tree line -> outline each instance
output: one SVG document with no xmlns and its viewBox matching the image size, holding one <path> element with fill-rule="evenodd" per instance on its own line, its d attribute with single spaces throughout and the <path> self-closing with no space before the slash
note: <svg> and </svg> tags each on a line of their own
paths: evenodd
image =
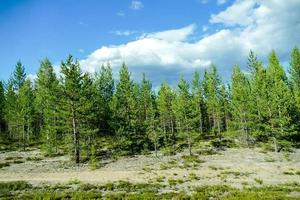
<svg viewBox="0 0 300 200">
<path fill-rule="evenodd" d="M 155 151 L 156 155 L 159 149 L 166 148 L 174 151 L 182 146 L 188 147 L 190 155 L 195 141 L 208 138 L 222 139 L 225 133 L 234 133 L 236 137 L 249 146 L 257 142 L 263 142 L 270 141 L 274 142 L 275 151 L 280 151 L 281 146 L 286 143 L 299 144 L 300 138 L 300 50 L 296 47 L 292 49 L 288 71 L 284 69 L 274 51 L 269 54 L 268 63 L 264 65 L 251 50 L 248 57 L 247 70 L 243 71 L 238 65 L 233 66 L 230 84 L 225 84 L 218 73 L 216 65 L 212 65 L 200 75 L 196 70 L 190 83 L 181 77 L 176 87 L 172 87 L 164 80 L 156 93 L 153 89 L 151 83 L 143 73 L 141 82 L 134 81 L 125 63 L 120 68 L 118 80 L 114 80 L 112 70 L 109 64 L 102 66 L 98 73 L 92 74 L 82 72 L 78 61 L 71 56 L 61 62 L 60 75 L 56 75 L 52 63 L 47 59 L 42 60 L 34 83 L 26 77 L 25 69 L 21 62 L 16 63 L 14 72 L 7 82 L 0 82 L 0 132 L 2 140 L 8 140 L 24 150 L 33 142 L 39 142 L 44 152 L 49 155 L 55 155 L 60 149 L 64 149 L 72 155 L 73 160 L 77 163 L 86 160 L 92 161 L 95 157 L 96 152 L 102 147 L 105 138 L 109 138 L 111 150 L 123 154 L 134 154 L 146 151 Z"/>
</svg>

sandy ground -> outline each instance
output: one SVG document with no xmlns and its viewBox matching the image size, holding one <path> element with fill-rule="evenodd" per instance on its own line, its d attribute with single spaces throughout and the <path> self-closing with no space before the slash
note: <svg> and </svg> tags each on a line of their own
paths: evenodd
<svg viewBox="0 0 300 200">
<path fill-rule="evenodd" d="M 91 183 L 99 183 L 103 184 L 121 180 L 133 182 L 155 182 L 159 179 L 167 183 L 169 179 L 182 180 L 181 187 L 188 187 L 192 185 L 204 185 L 221 184 L 225 183 L 235 187 L 241 187 L 244 185 L 266 185 L 288 183 L 300 183 L 300 149 L 288 154 L 268 152 L 262 154 L 260 149 L 254 149 L 241 148 L 237 149 L 228 149 L 217 154 L 213 155 L 199 155 L 199 158 L 204 162 L 195 167 L 184 168 L 182 156 L 187 153 L 181 153 L 174 156 L 161 156 L 157 159 L 152 155 L 121 158 L 116 161 L 108 160 L 102 161 L 105 165 L 99 169 L 91 171 L 86 165 L 77 166 L 73 166 L 69 164 L 67 155 L 53 158 L 43 158 L 38 150 L 23 152 L 5 152 L 0 153 L 0 162 L 7 162 L 7 157 L 18 157 L 25 163 L 15 164 L 0 169 L 0 181 L 9 181 L 24 180 L 36 185 L 43 183 L 49 183 L 51 184 L 68 182 L 74 180 Z M 39 161 L 26 161 L 27 157 L 39 157 L 43 159 Z M 191 173 L 195 174 L 198 179 L 191 179 Z M 286 174 L 286 172 L 292 172 L 293 174 Z"/>
</svg>

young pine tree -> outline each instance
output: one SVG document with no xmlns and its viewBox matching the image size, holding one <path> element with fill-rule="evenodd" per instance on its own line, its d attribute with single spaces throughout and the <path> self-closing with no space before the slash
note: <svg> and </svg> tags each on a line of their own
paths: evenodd
<svg viewBox="0 0 300 200">
<path fill-rule="evenodd" d="M 112 70 L 109 64 L 105 65 L 107 66 L 102 65 L 101 68 L 100 72 L 95 74 L 95 79 L 94 83 L 96 92 L 97 95 L 95 96 L 96 104 L 97 126 L 99 130 L 100 134 L 108 134 L 113 133 L 112 126 L 111 128 L 112 112 L 110 106 L 109 106 L 111 101 L 113 97 L 115 85 L 114 87 L 114 81 L 113 77 Z"/>
<path fill-rule="evenodd" d="M 5 109 L 4 111 L 5 103 L 5 93 L 3 83 L 4 82 L 0 81 L 0 135 L 3 136 L 6 127 L 5 118 Z"/>
<path fill-rule="evenodd" d="M 33 105 L 34 97 L 32 85 L 31 81 L 27 78 L 24 83 L 22 85 L 18 92 L 18 97 L 17 101 L 18 109 L 19 109 L 17 113 L 20 128 L 21 132 L 20 139 L 24 151 L 30 140 L 32 134 L 33 128 L 32 124 L 33 124 L 34 109 Z"/>
<path fill-rule="evenodd" d="M 251 100 L 251 91 L 249 81 L 246 76 L 242 73 L 240 68 L 238 65 L 234 65 L 231 80 L 231 93 L 232 97 L 231 102 L 231 112 L 233 117 L 232 122 L 235 129 L 240 130 L 244 137 L 244 140 L 247 144 L 248 146 L 249 141 L 249 137 L 251 125 L 252 115 L 251 107 L 252 109 Z"/>
<path fill-rule="evenodd" d="M 65 127 L 67 129 L 67 133 L 71 133 L 71 137 L 73 141 L 71 149 L 75 163 L 80 163 L 80 141 L 81 137 L 80 133 L 80 129 L 81 105 L 82 107 L 80 99 L 82 92 L 82 81 L 83 77 L 78 61 L 73 60 L 72 56 L 69 56 L 66 61 L 61 63 L 61 71 L 63 76 L 62 79 L 63 88 L 62 109 L 62 113 L 64 117 Z"/>
<path fill-rule="evenodd" d="M 176 140 L 175 131 L 175 118 L 172 107 L 174 99 L 174 95 L 172 90 L 169 85 L 165 82 L 163 82 L 160 87 L 159 91 L 158 92 L 157 102 L 157 107 L 159 115 L 159 119 L 160 129 L 162 130 L 164 139 L 164 145 L 167 146 L 175 145 Z"/>
<path fill-rule="evenodd" d="M 189 154 L 192 155 L 192 138 L 193 140 L 192 126 L 193 118 L 192 113 L 193 107 L 191 94 L 189 92 L 189 85 L 182 77 L 179 82 L 176 96 L 173 107 L 176 119 L 177 130 L 182 134 L 187 141 L 188 144 Z"/>
<path fill-rule="evenodd" d="M 7 92 L 6 90 L 5 97 L 4 116 L 5 120 L 7 124 L 8 134 L 8 138 L 13 140 L 16 139 L 17 139 L 17 121 L 18 123 L 17 114 L 17 96 L 14 90 L 14 86 L 12 81 L 10 80 L 8 83 Z"/>
<path fill-rule="evenodd" d="M 43 59 L 45 60 L 41 61 L 39 70 L 37 74 L 37 78 L 35 84 L 36 88 L 35 93 L 36 91 L 35 105 L 37 112 L 39 128 L 41 131 L 42 136 L 45 146 L 46 153 L 51 155 L 57 153 L 58 147 L 58 124 L 60 116 L 59 115 L 59 101 L 58 97 L 59 93 L 59 81 L 58 81 L 51 63 L 48 59 Z"/>
<path fill-rule="evenodd" d="M 295 125 L 299 131 L 300 126 L 300 52 L 298 48 L 299 47 L 294 47 L 291 54 L 290 61 L 289 73 L 290 75 L 290 84 L 292 88 L 292 91 L 295 103 L 293 107 L 295 108 L 293 112 L 293 121 L 294 125 Z"/>
<path fill-rule="evenodd" d="M 13 74 L 13 78 L 14 90 L 17 91 L 21 88 L 24 83 L 26 79 L 25 67 L 24 67 L 20 61 L 18 61 L 15 67 L 15 70 Z"/>
<path fill-rule="evenodd" d="M 80 104 L 79 129 L 80 135 L 83 141 L 84 141 L 83 148 L 81 149 L 85 149 L 86 158 L 89 160 L 94 159 L 95 161 L 95 148 L 94 150 L 96 144 L 95 140 L 96 138 L 96 134 L 98 131 L 97 121 L 96 92 L 93 81 L 89 74 L 86 73 L 83 75 L 81 92 L 80 99 Z M 92 163 L 94 162 L 93 160 Z"/>
<path fill-rule="evenodd" d="M 275 147 L 275 151 L 279 151 L 277 144 L 277 140 L 281 139 L 293 129 L 291 122 L 291 117 L 289 111 L 292 104 L 292 96 L 287 84 L 287 80 L 286 75 L 284 70 L 280 64 L 276 54 L 273 50 L 269 56 L 269 64 L 267 69 L 268 93 L 269 100 L 268 103 L 268 117 L 267 130 L 274 141 Z"/>
<path fill-rule="evenodd" d="M 203 106 L 203 89 L 201 84 L 200 81 L 198 72 L 196 71 L 194 74 L 194 79 L 193 77 L 191 92 L 192 90 L 192 104 L 193 110 L 192 108 L 193 126 L 193 130 L 200 133 L 202 136 L 203 132 L 203 112 L 202 114 Z"/>
<path fill-rule="evenodd" d="M 113 125 L 115 132 L 116 130 L 117 141 L 116 143 L 118 150 L 122 151 L 125 153 L 129 153 L 134 154 L 137 147 L 136 144 L 137 135 L 136 128 L 138 128 L 133 126 L 136 124 L 136 104 L 134 96 L 134 85 L 130 77 L 130 74 L 126 65 L 123 63 L 120 70 L 119 75 L 119 82 L 117 83 L 115 95 L 113 97 L 110 105 L 113 113 Z"/>
<path fill-rule="evenodd" d="M 222 125 L 222 107 L 220 99 L 221 93 L 221 81 L 219 76 L 215 65 L 211 65 L 210 69 L 209 70 L 205 75 L 203 80 L 204 84 L 204 89 L 205 97 L 209 119 L 210 129 L 211 127 L 212 132 L 214 132 L 216 136 L 221 137 Z"/>
</svg>

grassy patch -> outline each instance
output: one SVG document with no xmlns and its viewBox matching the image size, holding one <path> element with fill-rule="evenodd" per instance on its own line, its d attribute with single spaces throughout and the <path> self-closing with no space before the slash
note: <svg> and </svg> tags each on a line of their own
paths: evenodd
<svg viewBox="0 0 300 200">
<path fill-rule="evenodd" d="M 173 191 L 165 192 L 161 192 L 164 186 L 159 184 L 153 184 L 141 183 L 135 184 L 124 181 L 121 181 L 104 185 L 82 184 L 81 182 L 76 188 L 66 185 L 58 184 L 54 186 L 49 186 L 45 185 L 40 187 L 34 187 L 26 182 L 22 181 L 18 181 L 16 182 L 10 182 L 0 183 L 0 198 L 3 199 L 60 199 L 75 199 L 79 200 L 84 199 L 151 199 L 212 199 L 238 200 L 242 199 L 249 200 L 264 199 L 268 200 L 281 199 L 299 199 L 299 196 L 294 198 L 289 195 L 293 192 L 300 193 L 300 185 L 297 183 L 265 187 L 249 187 L 242 189 L 233 188 L 225 185 L 204 186 L 191 188 L 191 192 L 177 192 Z M 169 181 L 173 187 L 184 181 L 180 179 L 176 180 L 174 179 Z"/>
<path fill-rule="evenodd" d="M 181 184 L 185 182 L 181 179 L 168 179 L 169 186 L 172 187 L 178 185 L 176 184 Z"/>
<path fill-rule="evenodd" d="M 199 178 L 195 173 L 190 173 L 188 178 L 190 179 L 188 180 L 200 180 L 200 176 Z"/>
<path fill-rule="evenodd" d="M 10 162 L 6 162 L 4 163 L 0 163 L 0 169 L 4 167 L 6 167 L 10 166 Z"/>
<path fill-rule="evenodd" d="M 26 161 L 39 161 L 44 160 L 40 157 L 28 157 L 27 156 Z"/>
<path fill-rule="evenodd" d="M 187 168 L 194 167 L 194 168 L 199 167 L 200 164 L 205 162 L 206 161 L 202 160 L 197 156 L 182 156 L 183 162 L 183 168 Z"/>
<path fill-rule="evenodd" d="M 223 175 L 232 175 L 236 177 L 238 177 L 242 176 L 247 177 L 251 174 L 253 173 L 245 172 L 231 171 L 224 171 L 220 173 Z"/>
<path fill-rule="evenodd" d="M 262 185 L 263 184 L 263 180 L 258 178 L 254 178 L 254 181 L 259 184 Z"/>
<path fill-rule="evenodd" d="M 18 156 L 16 156 L 18 157 L 8 156 L 10 157 L 6 157 L 5 160 L 19 160 L 23 158 Z"/>
<path fill-rule="evenodd" d="M 210 169 L 215 171 L 220 170 L 224 170 L 224 168 L 223 167 L 209 166 L 207 167 L 210 168 Z"/>
</svg>

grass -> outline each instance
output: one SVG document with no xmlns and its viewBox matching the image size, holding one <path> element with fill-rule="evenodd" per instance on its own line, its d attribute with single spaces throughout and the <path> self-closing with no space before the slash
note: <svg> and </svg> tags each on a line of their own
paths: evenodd
<svg viewBox="0 0 300 200">
<path fill-rule="evenodd" d="M 190 173 L 189 176 L 189 180 L 200 180 L 200 176 L 199 178 L 195 173 Z"/>
<path fill-rule="evenodd" d="M 16 156 L 18 157 L 8 156 L 10 157 L 6 157 L 5 160 L 19 160 L 23 158 L 18 156 Z"/>
<path fill-rule="evenodd" d="M 247 177 L 251 174 L 253 173 L 245 172 L 231 171 L 224 171 L 220 173 L 223 175 L 232 175 L 236 177 L 245 176 Z"/>
<path fill-rule="evenodd" d="M 199 167 L 200 164 L 206 162 L 202 160 L 197 156 L 182 156 L 183 162 L 183 168 L 189 168 L 193 167 L 194 168 Z"/>
<path fill-rule="evenodd" d="M 273 158 L 265 158 L 265 162 L 274 162 L 277 161 Z"/>
<path fill-rule="evenodd" d="M 215 171 L 220 170 L 224 170 L 224 168 L 223 167 L 209 166 L 207 167 L 210 168 L 210 169 Z"/>
<path fill-rule="evenodd" d="M 26 161 L 39 161 L 44 160 L 40 157 L 28 157 L 27 156 Z"/>
<path fill-rule="evenodd" d="M 181 179 L 168 179 L 169 186 L 172 187 L 178 185 L 176 184 L 181 184 L 185 182 Z"/>
<path fill-rule="evenodd" d="M 268 200 L 281 199 L 299 199 L 299 195 L 294 197 L 290 196 L 291 192 L 296 192 L 296 194 L 300 192 L 300 186 L 298 183 L 277 185 L 278 186 L 250 187 L 239 189 L 223 185 L 203 186 L 197 187 L 193 187 L 189 193 L 172 191 L 166 192 L 160 192 L 165 186 L 157 184 L 139 183 L 135 184 L 124 181 L 115 182 L 102 185 L 85 184 L 79 183 L 79 187 L 74 188 L 67 185 L 58 184 L 53 186 L 34 187 L 29 183 L 22 181 L 18 181 L 16 182 L 0 182 L 0 199 L 22 199 L 26 200 L 33 199 L 55 199 L 59 200 L 68 199 L 75 199 L 79 200 L 84 199 L 161 199 L 214 199 L 237 200 L 243 199 L 248 200 L 264 199 Z M 180 179 L 176 180 L 172 179 L 170 183 L 174 186 L 184 181 Z"/>
<path fill-rule="evenodd" d="M 10 162 L 6 162 L 4 163 L 0 163 L 0 169 L 4 167 L 10 166 Z"/>
</svg>

